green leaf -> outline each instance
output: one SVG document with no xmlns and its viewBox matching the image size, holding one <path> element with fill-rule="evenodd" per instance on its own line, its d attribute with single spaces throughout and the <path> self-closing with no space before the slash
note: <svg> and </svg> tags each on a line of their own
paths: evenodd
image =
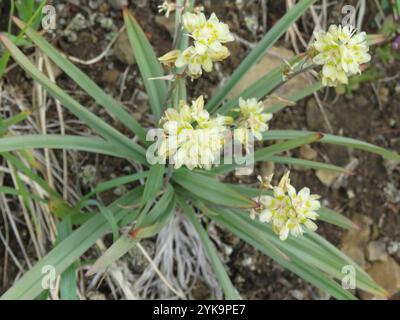
<svg viewBox="0 0 400 320">
<path fill-rule="evenodd" d="M 352 229 L 359 229 L 359 227 L 346 217 L 338 213 L 337 212 L 327 208 L 322 208 L 317 211 L 319 215 L 318 219 L 334 225 L 338 226 L 342 228 L 351 230 Z"/>
<path fill-rule="evenodd" d="M 391 160 L 400 161 L 400 155 L 396 153 L 374 145 L 372 144 L 361 141 L 354 139 L 326 134 L 324 134 L 320 142 L 323 143 L 338 145 L 361 150 L 377 154 L 382 156 L 383 158 Z M 312 133 L 308 131 L 284 130 L 271 130 L 264 133 L 263 136 L 264 140 L 277 140 L 294 139 L 306 136 Z"/>
<path fill-rule="evenodd" d="M 163 185 L 163 179 L 165 171 L 165 166 L 161 164 L 156 164 L 152 166 L 151 165 L 149 172 L 148 178 L 147 178 L 144 190 L 142 202 L 144 204 L 151 200 L 155 198 L 157 194 L 161 189 Z"/>
<path fill-rule="evenodd" d="M 317 82 L 298 92 L 292 96 L 290 97 L 282 97 L 285 99 L 293 102 L 297 102 L 309 96 L 322 89 L 323 87 L 322 83 L 321 82 Z M 273 105 L 266 110 L 268 112 L 273 114 L 285 108 L 286 104 L 282 102 L 280 102 Z"/>
<path fill-rule="evenodd" d="M 234 72 L 224 85 L 218 92 L 209 102 L 207 105 L 207 109 L 211 111 L 215 111 L 217 107 L 221 104 L 226 96 L 249 70 L 256 63 L 260 60 L 267 50 L 273 46 L 273 45 L 288 29 L 316 0 L 302 0 L 284 15 L 264 37 L 251 52 L 235 70 Z"/>
<path fill-rule="evenodd" d="M 32 63 L 9 39 L 2 35 L 1 34 L 0 39 L 17 63 L 39 83 L 51 94 L 73 113 L 99 134 L 125 151 L 127 155 L 134 157 L 138 161 L 142 163 L 146 163 L 145 154 L 145 150 L 115 129 L 98 117 L 89 111 L 61 89 L 56 84 L 52 82 L 32 64 Z"/>
<path fill-rule="evenodd" d="M 274 144 L 270 146 L 257 150 L 254 154 L 254 163 L 261 161 L 267 161 L 272 156 L 279 153 L 293 149 L 308 144 L 312 143 L 321 139 L 323 134 L 317 133 L 314 134 L 312 134 L 285 142 Z M 218 174 L 227 173 L 232 171 L 239 165 L 235 164 L 231 164 L 227 165 L 222 165 L 211 170 L 213 173 Z"/>
<path fill-rule="evenodd" d="M 61 275 L 60 286 L 60 296 L 61 300 L 77 300 L 77 280 L 75 266 L 73 262 Z M 65 239 L 72 233 L 72 228 L 71 219 L 68 217 L 62 221 L 58 224 L 57 228 L 58 232 L 58 243 L 62 242 Z"/>
<path fill-rule="evenodd" d="M 103 183 L 98 184 L 92 191 L 86 194 L 80 199 L 78 205 L 75 207 L 80 208 L 84 205 L 85 201 L 98 194 L 108 190 L 113 189 L 122 185 L 123 185 L 148 177 L 149 172 L 142 172 L 134 174 L 113 179 Z"/>
<path fill-rule="evenodd" d="M 32 26 L 36 29 L 39 28 L 40 23 L 42 18 L 42 14 L 41 10 L 43 6 L 43 4 L 37 4 L 36 0 L 16 0 L 15 5 L 18 11 L 18 13 L 21 18 L 22 19 L 27 22 L 31 21 Z M 35 14 L 35 10 L 40 12 L 39 14 Z M 41 1 L 45 3 L 47 2 L 45 1 Z"/>
<path fill-rule="evenodd" d="M 257 249 L 269 256 L 284 267 L 293 272 L 318 287 L 326 291 L 338 299 L 356 299 L 353 295 L 342 288 L 332 279 L 316 267 L 310 263 L 309 256 L 304 257 L 299 251 L 294 252 L 288 249 L 294 249 L 288 245 L 288 241 L 282 241 L 268 228 L 269 226 L 252 220 L 244 214 L 240 215 L 218 208 L 219 215 L 209 215 L 210 218 L 215 221 L 223 227 L 226 228 L 244 240 L 252 245 Z M 283 252 L 289 256 L 289 259 L 284 259 L 279 255 L 269 249 L 264 243 L 266 240 L 273 241 Z"/>
<path fill-rule="evenodd" d="M 148 214 L 144 220 L 139 224 L 128 234 L 122 236 L 109 248 L 106 251 L 94 264 L 87 273 L 87 275 L 92 275 L 99 272 L 104 272 L 107 267 L 127 253 L 132 248 L 142 239 L 154 236 L 165 226 L 174 211 L 175 203 L 174 190 L 170 185 L 167 191 L 153 209 Z"/>
<path fill-rule="evenodd" d="M 307 160 L 296 158 L 291 157 L 275 156 L 271 156 L 264 161 L 267 161 L 294 166 L 300 166 L 305 168 L 309 168 L 317 170 L 323 170 L 336 172 L 349 174 L 349 172 L 345 169 L 341 167 L 330 164 L 321 163 L 321 162 Z"/>
<path fill-rule="evenodd" d="M 266 97 L 284 83 L 283 71 L 287 67 L 287 63 L 283 63 L 269 72 L 247 88 L 236 97 L 223 105 L 218 111 L 219 114 L 225 114 L 233 108 L 237 107 L 239 104 L 239 98 L 241 97 L 244 99 L 256 98 L 260 100 Z M 296 102 L 308 96 L 322 88 L 322 84 L 319 82 L 309 86 L 302 90 L 300 90 L 292 96 L 283 96 L 282 98 L 292 102 Z M 296 57 L 289 61 L 289 64 L 296 65 L 293 72 L 298 72 L 303 65 L 304 58 Z M 274 113 L 280 110 L 286 106 L 284 103 L 278 103 L 265 110 L 270 113 Z"/>
<path fill-rule="evenodd" d="M 157 201 L 155 206 L 141 219 L 137 223 L 135 227 L 138 231 L 136 233 L 138 237 L 142 238 L 145 233 L 146 237 L 150 237 L 156 234 L 157 232 L 153 234 L 149 235 L 149 230 L 153 230 L 158 229 L 159 232 L 160 223 L 164 224 L 173 210 L 175 206 L 175 192 L 173 187 L 168 183 L 165 194 Z"/>
<path fill-rule="evenodd" d="M 83 72 L 77 67 L 69 61 L 57 50 L 38 33 L 31 28 L 27 28 L 26 33 L 29 38 L 47 55 L 53 60 L 55 64 L 59 67 L 99 104 L 107 110 L 109 114 L 114 116 L 139 137 L 142 142 L 146 141 L 146 134 L 143 128 L 133 116 L 125 110 L 123 105 L 108 94 L 102 89 Z M 27 25 L 22 21 L 15 17 L 14 16 L 14 21 L 19 28 L 25 28 Z"/>
<path fill-rule="evenodd" d="M 137 160 L 132 154 L 125 154 L 115 146 L 101 139 L 76 136 L 60 135 L 39 135 L 33 135 L 15 136 L 0 138 L 0 152 L 14 151 L 21 150 L 39 148 L 62 149 L 68 149 L 80 151 L 90 152 L 128 159 Z"/>
<path fill-rule="evenodd" d="M 240 207 L 249 208 L 253 206 L 253 202 L 235 191 L 226 184 L 225 184 L 207 176 L 197 173 L 192 172 L 186 169 L 181 169 L 174 172 L 172 178 L 174 182 L 201 198 L 219 205 L 230 207 Z"/>
<path fill-rule="evenodd" d="M 358 229 L 358 226 L 354 224 L 351 220 L 344 216 L 330 209 L 322 207 L 318 212 L 320 220 L 327 222 L 345 229 Z M 229 185 L 238 192 L 250 198 L 255 198 L 260 196 L 260 189 L 250 187 L 242 185 L 233 184 Z M 266 195 L 273 195 L 271 190 L 263 190 L 261 194 Z"/>
<path fill-rule="evenodd" d="M 151 80 L 151 78 L 156 78 L 163 77 L 164 75 L 162 67 L 158 61 L 155 53 L 139 24 L 138 23 L 126 7 L 125 6 L 123 13 L 126 29 L 127 27 L 128 37 L 142 77 L 146 90 L 148 94 L 150 103 L 156 122 L 160 119 L 162 111 L 164 110 L 167 94 L 167 88 L 164 80 Z"/>
<path fill-rule="evenodd" d="M 29 199 L 34 200 L 45 203 L 47 203 L 47 201 L 46 200 L 32 194 L 27 194 L 15 189 L 10 187 L 0 186 L 0 193 L 16 196 L 20 196 L 22 197 L 27 196 Z"/>
<path fill-rule="evenodd" d="M 318 236 L 312 238 L 311 242 L 307 236 L 297 238 L 290 236 L 286 241 L 282 241 L 274 234 L 270 225 L 251 220 L 248 214 L 242 212 L 236 211 L 240 218 L 258 227 L 274 244 L 291 257 L 296 256 L 296 257 L 328 274 L 329 276 L 338 280 L 342 280 L 343 277 L 342 268 L 350 264 L 356 268 L 357 286 L 358 288 L 379 296 L 384 296 L 385 292 L 375 283 L 371 279 L 356 263 L 349 258 L 344 258 L 346 256 L 337 249 L 332 250 L 327 250 L 325 241 L 323 246 L 321 244 L 322 238 Z"/>
<path fill-rule="evenodd" d="M 186 216 L 190 221 L 196 230 L 202 242 L 204 249 L 206 252 L 209 260 L 218 280 L 224 292 L 226 298 L 230 300 L 240 300 L 240 296 L 235 288 L 232 283 L 226 271 L 224 266 L 219 257 L 216 249 L 214 245 L 208 236 L 206 231 L 198 220 L 192 208 L 186 204 L 186 202 L 178 197 L 178 201 L 179 205 L 183 210 Z"/>
<path fill-rule="evenodd" d="M 41 15 L 42 11 L 42 9 L 45 5 L 47 1 L 46 0 L 42 0 L 40 4 L 34 14 L 27 21 L 27 25 L 29 26 L 35 23 L 35 20 Z M 10 56 L 11 55 L 7 52 L 6 52 L 1 56 L 0 61 L 0 78 L 2 77 L 4 73 L 8 63 Z M 25 27 L 24 29 L 20 31 L 16 39 L 15 40 L 16 42 L 20 41 L 23 37 L 25 33 Z M 28 1 L 32 1 L 34 0 L 30 0 Z"/>
<path fill-rule="evenodd" d="M 119 239 L 110 246 L 101 256 L 89 270 L 86 274 L 86 276 L 91 276 L 99 272 L 104 272 L 110 265 L 123 256 L 131 249 L 137 244 L 138 240 L 133 238 L 128 235 L 122 235 Z"/>
<path fill-rule="evenodd" d="M 95 200 L 87 200 L 85 203 L 86 206 L 90 206 L 93 205 L 97 207 L 104 218 L 106 219 L 110 226 L 113 234 L 113 241 L 115 242 L 118 240 L 119 236 L 119 227 L 117 222 L 114 217 L 113 213 L 106 207 L 105 207 Z"/>
<path fill-rule="evenodd" d="M 20 279 L 6 292 L 1 296 L 1 300 L 11 300 L 22 299 L 26 300 L 33 299 L 43 291 L 41 283 L 43 277 L 42 268 L 47 265 L 51 265 L 56 269 L 57 275 L 63 272 L 93 245 L 96 241 L 107 233 L 110 228 L 109 224 L 105 218 L 101 215 L 97 214 L 75 231 L 62 242 L 60 243 L 41 260 Z M 133 210 L 125 207 L 138 203 L 141 199 L 143 188 L 138 188 L 119 199 L 108 207 L 113 212 L 116 222 L 120 221 L 124 217 Z M 137 216 L 133 215 L 131 222 Z"/>
</svg>

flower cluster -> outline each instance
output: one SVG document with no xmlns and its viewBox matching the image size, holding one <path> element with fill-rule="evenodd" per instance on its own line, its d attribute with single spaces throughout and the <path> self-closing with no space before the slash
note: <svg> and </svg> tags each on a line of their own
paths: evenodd
<svg viewBox="0 0 400 320">
<path fill-rule="evenodd" d="M 316 212 L 321 207 L 318 195 L 310 194 L 310 189 L 305 187 L 298 192 L 290 183 L 288 171 L 282 178 L 278 186 L 271 186 L 270 182 L 273 176 L 267 177 L 266 181 L 262 181 L 263 187 L 272 188 L 273 192 L 273 196 L 261 196 L 255 200 L 257 203 L 257 209 L 252 209 L 252 217 L 258 212 L 260 221 L 271 223 L 274 232 L 278 234 L 281 240 L 286 240 L 289 234 L 295 237 L 302 235 L 305 228 L 314 231 L 317 229 L 317 225 L 312 221 L 317 219 L 318 215 Z"/>
<path fill-rule="evenodd" d="M 203 70 L 210 73 L 213 69 L 213 63 L 219 61 L 226 59 L 230 54 L 229 49 L 222 44 L 235 40 L 233 36 L 230 32 L 228 25 L 221 22 L 213 12 L 208 21 L 203 13 L 185 13 L 182 18 L 183 25 L 191 38 L 193 39 L 194 43 L 182 52 L 177 50 L 168 53 L 159 59 L 163 63 L 169 66 L 173 63 L 177 68 L 187 67 L 187 72 L 192 79 L 199 78 L 202 74 Z"/>
<path fill-rule="evenodd" d="M 192 106 L 188 105 L 182 100 L 178 109 L 170 108 L 166 110 L 165 114 L 160 123 L 164 131 L 164 135 L 158 151 L 158 156 L 161 161 L 165 162 L 168 157 L 172 161 L 176 169 L 184 165 L 191 170 L 197 167 L 201 168 L 210 169 L 220 154 L 224 143 L 225 135 L 227 129 L 226 125 L 231 123 L 232 119 L 228 117 L 218 116 L 212 118 L 204 108 L 204 100 L 202 95 L 197 100 L 192 102 Z"/>
<path fill-rule="evenodd" d="M 204 109 L 204 98 L 201 96 L 189 106 L 185 101 L 181 101 L 179 105 L 176 109 L 172 108 L 167 109 L 164 115 L 160 121 L 160 125 L 163 130 L 163 137 L 158 149 L 158 160 L 165 164 L 167 158 L 174 164 L 176 169 L 185 166 L 190 169 L 197 168 L 195 167 L 209 169 L 220 159 L 221 151 L 226 141 L 230 141 L 232 134 L 228 131 L 230 128 L 234 129 L 234 139 L 247 147 L 252 141 L 249 136 L 253 135 L 258 140 L 262 140 L 262 132 L 268 130 L 268 126 L 267 122 L 273 118 L 271 114 L 263 112 L 263 103 L 254 98 L 246 100 L 239 98 L 239 108 L 233 110 L 240 113 L 236 120 L 231 117 L 218 115 L 212 118 L 208 111 Z"/>
<path fill-rule="evenodd" d="M 351 26 L 341 26 L 331 25 L 328 32 L 319 31 L 314 34 L 316 39 L 312 46 L 318 54 L 313 58 L 313 62 L 318 65 L 323 65 L 322 76 L 322 81 L 325 86 L 336 86 L 341 83 L 347 85 L 349 76 L 361 73 L 360 65 L 369 62 L 372 57 L 368 54 L 369 48 L 366 40 L 367 36 L 365 32 L 357 33 L 355 29 Z"/>
<path fill-rule="evenodd" d="M 162 4 L 157 6 L 158 8 L 158 12 L 160 13 L 165 12 L 165 16 L 167 19 L 170 15 L 170 13 L 175 11 L 176 9 L 176 4 L 174 3 L 170 3 L 170 2 L 165 0 Z"/>
<path fill-rule="evenodd" d="M 249 137 L 250 131 L 257 140 L 262 140 L 262 133 L 269 129 L 267 122 L 272 119 L 272 114 L 263 112 L 264 107 L 262 101 L 259 101 L 255 98 L 245 100 L 241 97 L 239 100 L 239 108 L 234 110 L 240 112 L 239 117 L 237 121 L 237 127 L 235 130 L 235 139 L 241 143 L 246 146 L 249 144 Z"/>
</svg>

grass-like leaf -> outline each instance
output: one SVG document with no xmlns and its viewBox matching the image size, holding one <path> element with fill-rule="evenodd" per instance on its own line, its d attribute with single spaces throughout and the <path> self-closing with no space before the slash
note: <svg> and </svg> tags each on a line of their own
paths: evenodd
<svg viewBox="0 0 400 320">
<path fill-rule="evenodd" d="M 354 224 L 351 220 L 335 211 L 322 207 L 318 212 L 320 220 L 327 222 L 345 229 L 358 229 L 358 226 Z M 260 189 L 255 188 L 242 185 L 230 184 L 231 188 L 235 189 L 238 192 L 250 198 L 255 198 L 260 196 Z M 272 190 L 265 190 L 261 193 L 272 196 Z"/>
<path fill-rule="evenodd" d="M 161 190 L 163 183 L 163 179 L 165 171 L 165 166 L 161 164 L 156 164 L 152 166 L 151 165 L 149 172 L 148 178 L 147 178 L 144 190 L 142 202 L 144 204 L 156 197 L 157 193 Z"/>
<path fill-rule="evenodd" d="M 85 202 L 85 201 L 96 195 L 101 193 L 129 183 L 131 183 L 141 179 L 147 178 L 149 174 L 149 172 L 141 172 L 135 174 L 116 178 L 99 184 L 91 191 L 83 196 L 79 201 L 78 205 L 76 207 L 80 209 Z"/>
<path fill-rule="evenodd" d="M 253 202 L 231 188 L 226 184 L 225 184 L 207 176 L 184 169 L 181 169 L 174 172 L 172 178 L 175 183 L 181 186 L 194 194 L 198 197 L 217 204 L 229 207 L 241 207 L 248 208 L 253 206 Z"/>
<path fill-rule="evenodd" d="M 167 191 L 154 207 L 141 222 L 140 225 L 136 225 L 134 230 L 130 234 L 126 234 L 122 236 L 109 248 L 106 251 L 94 264 L 87 273 L 87 275 L 92 275 L 99 272 L 104 272 L 106 268 L 125 254 L 132 248 L 142 239 L 153 236 L 158 233 L 161 229 L 168 221 L 171 215 L 174 211 L 175 204 L 174 191 L 172 187 L 168 187 Z"/>
<path fill-rule="evenodd" d="M 384 149 L 375 145 L 358 140 L 350 138 L 342 137 L 328 134 L 324 134 L 320 142 L 323 143 L 338 145 L 374 153 L 380 155 L 384 158 L 391 160 L 400 161 L 400 155 L 395 152 Z M 311 132 L 307 131 L 285 130 L 271 130 L 264 133 L 263 136 L 264 140 L 278 140 L 295 139 L 300 137 L 309 135 Z"/>
<path fill-rule="evenodd" d="M 50 80 L 34 66 L 30 60 L 7 38 L 1 34 L 0 40 L 11 54 L 16 62 L 51 94 L 73 113 L 90 127 L 97 133 L 120 148 L 125 151 L 128 156 L 130 155 L 140 162 L 146 163 L 145 152 L 143 148 L 135 143 L 95 115 L 89 111 Z"/>
<path fill-rule="evenodd" d="M 206 230 L 203 227 L 197 218 L 193 208 L 188 205 L 187 204 L 184 199 L 178 198 L 179 205 L 183 210 L 186 216 L 190 221 L 196 230 L 202 242 L 204 249 L 206 252 L 209 260 L 219 282 L 224 292 L 226 298 L 232 300 L 239 300 L 240 296 L 230 280 L 229 276 L 226 271 L 224 266 L 219 257 L 215 247 L 208 235 Z"/>
<path fill-rule="evenodd" d="M 29 27 L 22 21 L 15 17 L 12 19 L 20 29 L 26 28 L 26 35 L 48 56 L 53 60 L 55 64 L 59 67 L 99 104 L 105 108 L 109 113 L 114 116 L 139 137 L 140 141 L 145 141 L 146 134 L 145 131 L 135 118 L 125 110 L 123 105 L 108 94 L 102 89 L 83 72 L 67 59 L 38 33 L 33 29 Z"/>
<path fill-rule="evenodd" d="M 60 298 L 63 300 L 77 300 L 77 281 L 75 263 L 73 263 L 61 274 L 60 287 Z M 65 239 L 72 233 L 72 226 L 71 219 L 68 217 L 62 221 L 58 224 L 57 228 L 58 232 L 58 243 L 62 242 Z"/>
<path fill-rule="evenodd" d="M 299 139 L 295 139 L 281 143 L 277 143 L 267 147 L 257 150 L 254 154 L 254 163 L 261 161 L 267 161 L 272 156 L 279 153 L 300 147 L 301 146 L 309 144 L 317 141 L 321 139 L 323 135 L 319 133 L 309 135 L 300 137 Z M 227 165 L 223 165 L 216 167 L 211 171 L 216 174 L 221 174 L 231 172 L 239 165 L 235 164 L 229 164 Z"/>
<path fill-rule="evenodd" d="M 110 229 L 109 223 L 101 214 L 97 214 L 75 231 L 62 242 L 53 249 L 41 260 L 20 279 L 5 293 L 1 296 L 1 300 L 29 299 L 33 299 L 40 294 L 43 290 L 41 283 L 43 277 L 42 268 L 47 265 L 53 266 L 58 274 L 62 273 L 94 244 L 98 239 L 106 234 Z M 139 203 L 141 199 L 143 188 L 137 188 L 116 201 L 108 207 L 114 215 L 116 221 L 118 222 L 130 212 L 132 214 L 132 210 L 126 207 Z M 131 215 L 131 221 L 137 216 Z"/>
<path fill-rule="evenodd" d="M 218 106 L 222 103 L 226 96 L 249 70 L 256 63 L 260 60 L 267 50 L 273 46 L 273 45 L 287 30 L 316 0 L 302 0 L 282 17 L 257 45 L 251 52 L 235 70 L 231 76 L 224 85 L 212 99 L 207 103 L 207 109 L 214 112 Z"/>
<path fill-rule="evenodd" d="M 162 67 L 158 61 L 156 55 L 145 34 L 138 23 L 128 9 L 124 8 L 123 14 L 126 28 L 128 33 L 128 37 L 142 77 L 149 99 L 153 114 L 157 123 L 160 118 L 163 110 L 164 110 L 167 96 L 167 88 L 164 80 L 151 80 L 151 78 L 158 78 L 164 76 Z"/>
<path fill-rule="evenodd" d="M 69 149 L 107 155 L 128 159 L 137 160 L 137 158 L 131 154 L 125 154 L 114 145 L 101 139 L 76 136 L 60 135 L 25 135 L 23 136 L 13 136 L 0 138 L 0 152 L 14 151 L 21 150 L 39 148 L 62 149 Z"/>
<path fill-rule="evenodd" d="M 294 166 L 298 166 L 306 168 L 309 168 L 317 170 L 323 170 L 336 172 L 341 173 L 345 173 L 349 174 L 350 172 L 344 168 L 335 165 L 323 163 L 315 161 L 301 159 L 292 157 L 276 156 L 271 156 L 273 157 L 268 157 L 266 161 L 270 161 L 270 162 L 289 165 Z"/>
<path fill-rule="evenodd" d="M 339 286 L 328 274 L 337 271 L 329 265 L 333 261 L 326 262 L 317 259 L 313 256 L 315 248 L 311 247 L 302 251 L 296 247 L 296 241 L 300 242 L 305 239 L 296 239 L 290 242 L 290 240 L 282 241 L 270 230 L 269 226 L 250 219 L 247 215 L 218 208 L 215 210 L 221 213 L 218 215 L 209 215 L 210 218 L 240 237 L 245 241 L 248 242 L 283 266 L 320 288 L 323 289 L 338 299 L 356 299 L 353 295 Z M 272 241 L 281 250 L 290 257 L 288 259 L 283 259 L 263 245 L 266 240 Z M 325 268 L 323 271 L 319 268 Z"/>
</svg>

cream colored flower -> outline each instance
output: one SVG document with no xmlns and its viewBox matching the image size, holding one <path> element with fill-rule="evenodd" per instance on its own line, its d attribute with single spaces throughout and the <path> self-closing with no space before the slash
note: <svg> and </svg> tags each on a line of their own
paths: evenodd
<svg viewBox="0 0 400 320">
<path fill-rule="evenodd" d="M 213 69 L 213 63 L 219 61 L 226 59 L 230 54 L 229 49 L 222 44 L 235 40 L 229 30 L 229 26 L 219 21 L 215 14 L 212 14 L 208 21 L 203 13 L 185 13 L 182 19 L 185 29 L 189 32 L 189 36 L 194 40 L 194 44 L 181 53 L 176 62 L 176 67 L 188 67 L 188 74 L 194 79 L 199 78 L 202 74 L 203 70 L 210 73 Z"/>
<path fill-rule="evenodd" d="M 255 200 L 260 202 L 261 208 L 259 218 L 261 222 L 271 223 L 274 232 L 278 234 L 281 240 L 286 240 L 289 234 L 295 237 L 302 235 L 305 228 L 314 231 L 318 228 L 314 221 L 319 217 L 316 211 L 320 209 L 319 195 L 310 194 L 310 188 L 303 188 L 297 193 L 294 187 L 290 183 L 288 172 L 281 180 L 278 186 L 272 187 L 273 191 L 273 196 L 262 196 Z"/>
<path fill-rule="evenodd" d="M 166 66 L 171 67 L 175 65 L 175 63 L 181 54 L 180 50 L 175 49 L 158 58 L 159 61 Z"/>
<path fill-rule="evenodd" d="M 165 161 L 168 157 L 174 165 L 176 169 L 185 166 L 191 170 L 197 167 L 200 168 L 210 169 L 217 159 L 218 159 L 222 149 L 227 128 L 226 125 L 232 122 L 232 118 L 220 116 L 211 117 L 206 109 L 204 111 L 204 99 L 201 95 L 197 100 L 193 101 L 190 107 L 182 101 L 178 109 L 171 108 L 166 110 L 163 118 L 161 119 L 160 124 L 164 130 L 164 135 L 158 151 L 159 160 Z"/>
<path fill-rule="evenodd" d="M 161 126 L 167 134 L 178 134 L 184 129 L 192 129 L 191 123 L 193 119 L 192 116 L 192 112 L 189 106 L 183 101 L 181 101 L 178 109 L 170 108 L 165 111 L 165 115 L 161 118 L 160 123 Z"/>
<path fill-rule="evenodd" d="M 183 24 L 185 28 L 190 34 L 190 36 L 194 39 L 195 43 L 196 52 L 201 55 L 205 54 L 205 52 L 211 49 L 214 53 L 223 50 L 223 44 L 234 40 L 234 36 L 230 33 L 228 25 L 220 22 L 214 12 L 207 21 L 203 13 L 196 14 L 190 13 L 185 13 L 183 16 Z"/>
<path fill-rule="evenodd" d="M 208 53 L 201 55 L 197 53 L 194 46 L 191 46 L 181 53 L 175 63 L 175 66 L 179 68 L 186 67 L 187 65 L 188 69 L 187 71 L 192 79 L 196 79 L 202 76 L 203 70 L 210 73 L 213 69 L 213 61 L 211 55 Z"/>
<path fill-rule="evenodd" d="M 263 103 L 254 98 L 246 100 L 240 97 L 239 102 L 239 108 L 235 110 L 240 112 L 237 129 L 235 129 L 235 139 L 245 145 L 248 145 L 250 137 L 250 131 L 257 140 L 262 140 L 262 133 L 269 129 L 267 122 L 272 119 L 272 114 L 263 112 Z"/>
<path fill-rule="evenodd" d="M 176 4 L 174 3 L 170 3 L 169 1 L 165 1 L 160 5 L 158 5 L 158 12 L 160 13 L 165 12 L 165 16 L 167 19 L 170 15 L 170 13 L 175 11 L 176 9 Z"/>
<path fill-rule="evenodd" d="M 369 48 L 366 40 L 367 36 L 365 32 L 356 33 L 356 30 L 351 26 L 341 26 L 331 25 L 328 32 L 321 31 L 315 32 L 315 40 L 312 47 L 319 53 L 313 59 L 314 64 L 323 65 L 322 76 L 322 81 L 325 86 L 335 86 L 340 83 L 347 84 L 349 76 L 361 73 L 360 65 L 370 61 L 372 57 L 368 54 Z"/>
</svg>

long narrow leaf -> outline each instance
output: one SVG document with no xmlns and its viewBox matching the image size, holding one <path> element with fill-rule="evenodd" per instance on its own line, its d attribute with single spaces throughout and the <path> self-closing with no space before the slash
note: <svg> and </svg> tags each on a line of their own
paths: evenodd
<svg viewBox="0 0 400 320">
<path fill-rule="evenodd" d="M 321 133 L 313 134 L 301 137 L 301 138 L 275 144 L 258 150 L 254 153 L 254 157 L 253 162 L 254 163 L 261 161 L 266 161 L 272 156 L 279 153 L 300 147 L 301 146 L 315 142 L 319 140 L 323 137 Z M 218 174 L 227 173 L 235 169 L 238 166 L 235 164 L 230 164 L 228 165 L 222 165 L 212 170 L 212 172 Z"/>
<path fill-rule="evenodd" d="M 374 145 L 369 143 L 364 142 L 359 140 L 327 134 L 324 134 L 323 138 L 319 142 L 324 143 L 338 145 L 361 150 L 373 153 L 380 155 L 384 158 L 391 160 L 400 161 L 400 155 L 396 153 Z M 271 130 L 264 133 L 263 136 L 264 140 L 274 140 L 295 139 L 304 136 L 308 135 L 313 132 L 306 131 L 286 130 Z"/>
<path fill-rule="evenodd" d="M 51 94 L 73 113 L 99 134 L 125 151 L 129 155 L 135 156 L 137 161 L 144 163 L 146 162 L 144 149 L 123 135 L 118 131 L 103 121 L 103 120 L 92 113 L 85 108 L 74 99 L 66 93 L 36 68 L 32 63 L 10 40 L 3 35 L 0 35 L 0 40 L 5 46 L 17 63 L 39 83 Z"/>
<path fill-rule="evenodd" d="M 122 236 L 109 248 L 106 251 L 94 264 L 87 273 L 87 275 L 92 275 L 99 272 L 104 272 L 106 268 L 128 252 L 132 248 L 142 239 L 153 236 L 154 235 L 161 230 L 168 220 L 173 212 L 173 208 L 175 207 L 174 194 L 174 190 L 170 187 L 168 190 L 152 210 L 148 214 L 148 219 L 143 220 L 142 224 L 138 226 L 135 226 L 135 232 L 130 234 L 126 234 Z"/>
<path fill-rule="evenodd" d="M 145 185 L 143 196 L 142 203 L 146 203 L 150 200 L 156 197 L 157 193 L 161 190 L 163 182 L 163 178 L 165 170 L 165 166 L 161 164 L 156 164 L 152 166 L 151 166 L 149 171 L 149 175 Z"/>
<path fill-rule="evenodd" d="M 69 61 L 49 43 L 33 29 L 28 27 L 26 31 L 27 36 L 47 55 L 53 60 L 55 64 L 59 67 L 99 104 L 105 108 L 108 112 L 119 120 L 139 137 L 141 141 L 145 141 L 145 131 L 135 118 L 125 110 L 123 105 L 108 94 L 102 89 L 82 71 Z M 28 26 L 24 22 L 15 17 L 12 19 L 18 27 L 22 29 Z"/>
<path fill-rule="evenodd" d="M 123 158 L 135 160 L 136 157 L 122 153 L 117 147 L 103 140 L 96 138 L 91 138 L 75 136 L 47 135 L 25 135 L 23 136 L 15 136 L 0 138 L 0 152 L 15 151 L 19 150 L 39 148 L 62 149 L 68 149 L 80 151 L 90 152 Z"/>
<path fill-rule="evenodd" d="M 327 222 L 345 229 L 358 229 L 358 226 L 354 224 L 351 220 L 344 216 L 330 209 L 322 207 L 318 212 L 320 220 Z M 238 192 L 250 198 L 256 198 L 260 196 L 260 189 L 250 187 L 242 185 L 233 184 L 229 185 Z M 272 192 L 270 190 L 264 191 L 261 193 L 272 196 Z"/>
<path fill-rule="evenodd" d="M 178 198 L 179 205 L 183 210 L 187 217 L 190 221 L 196 230 L 201 240 L 208 257 L 215 273 L 227 299 L 234 300 L 240 299 L 240 295 L 238 294 L 229 277 L 222 262 L 221 261 L 214 245 L 208 236 L 206 231 L 198 220 L 192 208 L 187 205 L 183 199 Z"/>
<path fill-rule="evenodd" d="M 297 158 L 280 156 L 271 156 L 273 157 L 268 157 L 267 160 L 268 161 L 275 163 L 290 165 L 294 166 L 298 166 L 306 168 L 309 168 L 317 170 L 323 170 L 336 172 L 343 173 L 349 173 L 346 169 L 341 167 L 330 164 L 323 163 L 315 161 L 301 159 Z"/>
<path fill-rule="evenodd" d="M 76 268 L 73 262 L 61 275 L 60 286 L 60 298 L 63 300 L 77 300 L 77 285 Z M 71 219 L 68 217 L 62 221 L 58 224 L 57 228 L 58 232 L 58 242 L 60 243 L 69 236 L 72 232 L 72 228 Z"/>
<path fill-rule="evenodd" d="M 127 8 L 124 8 L 123 14 L 126 28 L 128 33 L 128 37 L 134 54 L 143 79 L 144 84 L 149 97 L 150 104 L 156 121 L 160 119 L 162 110 L 164 109 L 165 100 L 167 96 L 167 88 L 164 80 L 151 80 L 151 78 L 158 78 L 163 76 L 164 74 L 161 66 L 157 59 L 156 55 L 139 24 L 132 15 Z"/>
<path fill-rule="evenodd" d="M 229 186 L 214 179 L 198 173 L 195 173 L 185 169 L 180 169 L 182 170 L 175 171 L 172 177 L 175 183 L 181 186 L 201 198 L 217 204 L 229 207 L 253 207 L 253 202 L 229 187 Z"/>
<path fill-rule="evenodd" d="M 207 105 L 207 109 L 213 111 L 220 105 L 226 96 L 238 82 L 264 54 L 287 30 L 292 24 L 295 21 L 317 0 L 302 0 L 282 17 L 268 33 L 264 37 L 239 66 L 237 67 L 232 75 L 224 85 Z"/>
<path fill-rule="evenodd" d="M 209 215 L 210 218 L 215 221 L 223 227 L 226 228 L 262 252 L 269 256 L 284 267 L 320 288 L 326 291 L 338 299 L 356 299 L 353 295 L 342 288 L 334 281 L 324 273 L 313 266 L 310 265 L 300 258 L 285 250 L 284 252 L 291 255 L 289 260 L 284 259 L 267 248 L 263 243 L 266 239 L 270 240 L 274 238 L 268 236 L 268 234 L 263 232 L 259 232 L 251 226 L 251 221 L 247 221 L 240 218 L 240 216 L 235 216 L 224 211 L 219 215 Z M 282 250 L 285 246 L 278 242 L 276 242 Z M 223 209 L 217 209 L 221 211 Z"/>
<path fill-rule="evenodd" d="M 48 265 L 53 266 L 59 275 L 64 271 L 85 252 L 101 237 L 109 231 L 110 227 L 106 219 L 102 215 L 97 214 L 68 237 L 51 251 L 19 280 L 5 293 L 1 296 L 1 300 L 29 299 L 33 299 L 40 294 L 43 290 L 41 282 L 43 277 L 42 268 Z M 138 203 L 141 199 L 143 188 L 137 188 L 113 203 L 109 208 L 113 213 L 116 221 L 120 221 L 127 213 L 133 211 L 126 206 L 131 206 Z M 133 215 L 132 220 L 136 217 Z"/>
</svg>

